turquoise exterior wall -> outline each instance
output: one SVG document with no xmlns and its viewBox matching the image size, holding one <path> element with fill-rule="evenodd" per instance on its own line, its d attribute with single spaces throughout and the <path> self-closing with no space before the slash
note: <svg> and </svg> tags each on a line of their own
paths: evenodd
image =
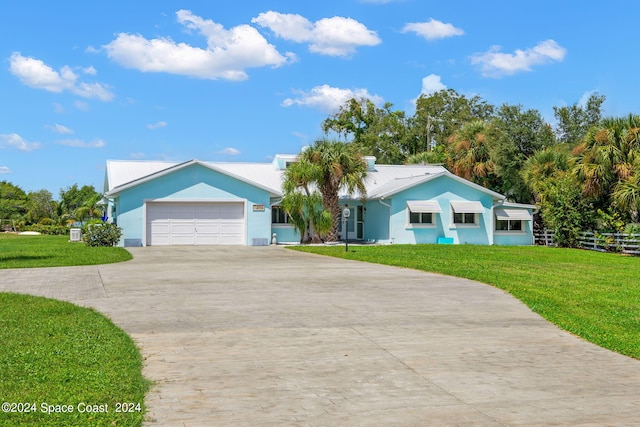
<svg viewBox="0 0 640 427">
<path fill-rule="evenodd" d="M 391 243 L 389 234 L 390 214 L 391 208 L 385 205 L 388 204 L 386 200 L 368 200 L 365 205 L 366 209 L 364 219 L 364 236 L 365 240 L 378 242 L 381 243 Z"/>
<path fill-rule="evenodd" d="M 514 232 L 498 231 L 494 232 L 494 244 L 497 245 L 513 246 L 520 245 L 534 245 L 533 234 L 533 221 L 523 221 L 523 232 Z M 531 209 L 526 209 L 530 213 L 531 215 Z"/>
<path fill-rule="evenodd" d="M 493 222 L 491 209 L 494 203 L 494 198 L 490 195 L 445 175 L 416 186 L 394 195 L 391 201 L 391 237 L 392 243 L 410 244 L 421 243 L 437 243 L 439 237 L 452 238 L 455 244 L 491 244 L 491 235 L 493 228 Z M 441 213 L 434 215 L 434 226 L 409 225 L 407 204 L 408 200 L 437 200 L 442 210 Z M 453 214 L 449 201 L 479 201 L 485 209 L 484 213 L 478 215 L 478 225 L 465 225 L 453 224 Z"/>
<path fill-rule="evenodd" d="M 144 214 L 144 201 L 241 201 L 246 202 L 246 244 L 251 245 L 254 238 L 266 238 L 271 241 L 271 223 L 270 194 L 266 191 L 198 164 L 195 164 L 122 191 L 115 200 L 117 216 L 117 225 L 123 229 L 122 245 L 125 239 L 139 239 L 143 243 L 146 229 Z M 253 205 L 264 205 L 264 211 L 253 211 Z"/>
</svg>

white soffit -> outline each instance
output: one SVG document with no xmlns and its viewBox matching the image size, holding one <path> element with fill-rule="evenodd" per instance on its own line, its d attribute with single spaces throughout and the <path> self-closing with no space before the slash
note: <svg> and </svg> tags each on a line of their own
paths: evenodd
<svg viewBox="0 0 640 427">
<path fill-rule="evenodd" d="M 441 213 L 442 210 L 438 202 L 434 200 L 414 200 L 412 201 L 407 201 L 407 205 L 410 211 L 414 213 Z"/>
<path fill-rule="evenodd" d="M 496 218 L 499 220 L 525 220 L 529 221 L 533 219 L 531 214 L 527 210 L 519 209 L 512 209 L 496 208 L 495 211 Z"/>
<path fill-rule="evenodd" d="M 481 214 L 485 212 L 483 205 L 478 201 L 451 201 L 451 207 L 455 213 L 477 213 Z"/>
</svg>

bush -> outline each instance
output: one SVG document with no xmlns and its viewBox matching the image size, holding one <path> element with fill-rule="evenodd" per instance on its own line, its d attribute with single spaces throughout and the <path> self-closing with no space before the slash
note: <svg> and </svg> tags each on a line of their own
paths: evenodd
<svg viewBox="0 0 640 427">
<path fill-rule="evenodd" d="M 122 229 L 114 224 L 108 223 L 101 223 L 99 224 L 89 224 L 83 227 L 83 241 L 89 246 L 116 246 L 122 235 Z"/>
<path fill-rule="evenodd" d="M 569 174 L 559 174 L 553 178 L 549 178 L 542 184 L 541 199 L 541 214 L 546 226 L 554 232 L 554 239 L 557 245 L 563 247 L 578 247 L 580 236 L 583 230 L 591 229 L 593 222 L 593 207 L 584 197 L 580 187 Z"/>
<path fill-rule="evenodd" d="M 624 230 L 626 234 L 634 235 L 636 236 L 640 235 L 640 223 L 630 223 L 626 225 L 625 230 Z"/>
</svg>

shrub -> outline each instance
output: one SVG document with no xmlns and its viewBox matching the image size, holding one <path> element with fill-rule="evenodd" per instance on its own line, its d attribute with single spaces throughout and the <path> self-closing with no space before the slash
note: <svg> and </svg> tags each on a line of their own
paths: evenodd
<svg viewBox="0 0 640 427">
<path fill-rule="evenodd" d="M 89 246 L 115 246 L 119 241 L 122 235 L 122 229 L 114 224 L 108 223 L 101 223 L 99 224 L 89 224 L 83 227 L 83 241 Z"/>
<path fill-rule="evenodd" d="M 570 175 L 565 173 L 546 180 L 541 187 L 541 212 L 544 222 L 554 233 L 554 239 L 558 246 L 565 247 L 578 247 L 581 231 L 590 229 L 593 223 L 592 205 L 585 199 L 579 186 Z"/>
<path fill-rule="evenodd" d="M 634 235 L 636 236 L 640 235 L 640 223 L 630 223 L 626 225 L 625 230 L 624 230 L 626 234 Z"/>
</svg>

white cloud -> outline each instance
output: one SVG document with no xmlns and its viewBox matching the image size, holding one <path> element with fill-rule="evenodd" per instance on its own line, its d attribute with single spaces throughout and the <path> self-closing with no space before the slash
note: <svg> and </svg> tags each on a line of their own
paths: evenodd
<svg viewBox="0 0 640 427">
<path fill-rule="evenodd" d="M 408 23 L 402 29 L 402 33 L 412 32 L 430 41 L 432 40 L 443 39 L 448 37 L 459 36 L 464 34 L 463 30 L 449 23 L 445 23 L 431 18 L 428 22 Z"/>
<path fill-rule="evenodd" d="M 475 54 L 471 58 L 472 65 L 480 65 L 482 76 L 497 78 L 507 75 L 512 75 L 519 72 L 531 71 L 533 66 L 545 64 L 551 62 L 558 62 L 563 60 L 566 54 L 566 49 L 557 44 L 554 40 L 550 39 L 539 43 L 535 47 L 524 50 L 517 49 L 513 54 L 503 53 L 500 52 L 500 46 L 494 46 L 487 52 Z"/>
<path fill-rule="evenodd" d="M 232 155 L 238 155 L 241 153 L 238 149 L 230 147 L 227 147 L 222 150 L 218 151 L 217 154 Z"/>
<path fill-rule="evenodd" d="M 96 139 L 91 141 L 86 141 L 78 139 L 67 139 L 65 140 L 58 141 L 58 144 L 72 147 L 87 148 L 101 148 L 106 146 L 106 142 L 100 139 Z"/>
<path fill-rule="evenodd" d="M 154 130 L 165 127 L 169 124 L 168 123 L 164 121 L 159 121 L 159 122 L 152 124 L 148 124 L 147 127 L 148 129 L 153 130 Z"/>
<path fill-rule="evenodd" d="M 359 46 L 374 46 L 380 44 L 381 40 L 375 31 L 371 31 L 363 24 L 351 18 L 339 17 L 325 18 L 313 23 L 299 14 L 284 14 L 272 11 L 267 11 L 252 19 L 252 23 L 268 28 L 283 39 L 299 43 L 309 42 L 309 50 L 313 53 L 334 56 L 347 56 L 354 53 Z"/>
<path fill-rule="evenodd" d="M 88 75 L 97 75 L 97 70 L 92 66 L 81 69 L 83 72 L 84 73 Z"/>
<path fill-rule="evenodd" d="M 0 174 L 9 174 L 13 172 L 9 167 L 5 166 L 0 166 Z"/>
<path fill-rule="evenodd" d="M 140 35 L 121 33 L 111 42 L 104 46 L 110 59 L 123 66 L 145 72 L 164 72 L 205 79 L 244 80 L 248 78 L 245 68 L 269 66 L 277 67 L 286 63 L 288 58 L 282 55 L 254 28 L 248 25 L 240 25 L 227 30 L 221 25 L 211 20 L 206 20 L 193 14 L 187 10 L 179 10 L 176 14 L 178 22 L 191 30 L 195 30 L 207 39 L 206 49 L 176 42 L 169 38 L 147 39 Z"/>
<path fill-rule="evenodd" d="M 0 134 L 0 148 L 12 147 L 17 149 L 21 151 L 31 151 L 40 148 L 41 144 L 37 142 L 29 142 L 25 140 L 19 135 L 15 133 L 9 134 Z"/>
<path fill-rule="evenodd" d="M 63 106 L 61 104 L 57 103 L 53 103 L 54 109 L 55 112 L 61 114 L 65 112 L 65 110 Z"/>
<path fill-rule="evenodd" d="M 422 79 L 422 85 L 421 94 L 429 95 L 439 91 L 447 88 L 448 87 L 441 82 L 441 77 L 434 74 L 430 74 Z"/>
<path fill-rule="evenodd" d="M 58 72 L 41 60 L 29 57 L 22 56 L 20 52 L 14 52 L 9 59 L 10 63 L 10 72 L 21 80 L 23 84 L 33 88 L 42 89 L 50 92 L 59 93 L 68 91 L 84 98 L 94 98 L 104 101 L 111 101 L 115 96 L 108 90 L 108 86 L 101 83 L 87 83 L 78 81 L 78 75 L 73 71 L 71 67 L 65 65 Z"/>
<path fill-rule="evenodd" d="M 75 132 L 74 131 L 67 127 L 59 124 L 55 124 L 53 125 L 47 125 L 46 128 L 51 130 L 56 133 L 63 134 L 72 134 Z"/>
<path fill-rule="evenodd" d="M 316 86 L 307 92 L 303 91 L 295 91 L 299 96 L 296 98 L 288 98 L 283 101 L 282 105 L 288 107 L 293 105 L 304 106 L 317 109 L 329 113 L 334 113 L 350 99 L 353 98 L 359 99 L 363 98 L 368 99 L 377 104 L 382 104 L 384 99 L 376 95 L 372 95 L 365 89 L 345 89 L 333 87 L 326 84 L 321 86 Z"/>
<path fill-rule="evenodd" d="M 84 111 L 89 111 L 90 109 L 89 105 L 87 102 L 81 101 L 76 101 L 72 104 L 79 110 Z"/>
</svg>

